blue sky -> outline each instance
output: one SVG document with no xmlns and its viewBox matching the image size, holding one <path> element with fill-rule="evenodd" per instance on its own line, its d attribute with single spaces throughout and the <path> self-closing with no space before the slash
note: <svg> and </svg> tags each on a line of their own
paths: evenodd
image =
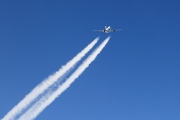
<svg viewBox="0 0 180 120">
<path fill-rule="evenodd" d="M 42 0 L 20 1 L 9 1 L 0 1 L 0 119 L 28 93 L 38 84 L 44 79 L 56 71 L 79 52 L 94 39 L 100 35 L 100 43 L 111 34 L 111 39 L 103 51 L 84 73 L 75 81 L 70 88 L 66 91 L 38 116 L 37 120 L 97 120 L 176 120 L 180 120 L 180 102 L 180 87 L 180 38 L 179 31 L 180 25 L 179 6 L 180 2 L 177 0 L 128 0 L 124 1 L 116 0 L 111 0 L 107 1 L 101 0 L 93 0 L 89 1 L 83 0 L 75 1 Z M 124 30 L 114 33 L 107 34 L 91 31 L 94 29 L 103 29 L 105 25 L 109 25 L 115 28 L 121 28 Z"/>
</svg>

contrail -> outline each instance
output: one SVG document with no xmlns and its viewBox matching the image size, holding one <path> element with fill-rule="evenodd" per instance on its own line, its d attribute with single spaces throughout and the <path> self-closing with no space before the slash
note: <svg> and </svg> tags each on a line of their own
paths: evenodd
<svg viewBox="0 0 180 120">
<path fill-rule="evenodd" d="M 83 72 L 91 63 L 92 62 L 93 62 L 99 53 L 100 53 L 107 43 L 109 41 L 110 37 L 109 37 L 107 38 L 106 38 L 100 46 L 94 50 L 92 54 L 89 55 L 89 56 L 77 69 L 64 83 L 57 88 L 57 90 L 53 91 L 52 91 L 44 96 L 38 101 L 25 113 L 18 119 L 20 120 L 32 120 L 36 118 L 45 108 L 49 105 L 61 94 L 76 80 L 74 79 L 77 79 Z"/>
<path fill-rule="evenodd" d="M 24 109 L 28 107 L 34 100 L 48 88 L 52 85 L 70 69 L 78 62 L 87 54 L 85 53 L 88 53 L 97 42 L 99 39 L 99 37 L 96 37 L 98 38 L 94 38 L 96 39 L 94 40 L 85 48 L 79 53 L 71 60 L 65 65 L 60 68 L 57 72 L 50 76 L 34 88 L 29 94 L 25 96 L 23 100 L 22 100 L 15 106 L 1 119 L 3 120 L 14 120 L 16 116 L 22 113 Z"/>
</svg>

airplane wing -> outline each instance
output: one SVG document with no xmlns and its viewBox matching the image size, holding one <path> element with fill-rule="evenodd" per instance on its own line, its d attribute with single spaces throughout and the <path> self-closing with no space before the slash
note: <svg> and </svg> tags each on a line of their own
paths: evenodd
<svg viewBox="0 0 180 120">
<path fill-rule="evenodd" d="M 121 30 L 123 29 L 113 29 L 115 30 L 111 30 L 114 32 Z"/>
<path fill-rule="evenodd" d="M 105 32 L 105 30 L 92 30 L 94 31 Z"/>
</svg>

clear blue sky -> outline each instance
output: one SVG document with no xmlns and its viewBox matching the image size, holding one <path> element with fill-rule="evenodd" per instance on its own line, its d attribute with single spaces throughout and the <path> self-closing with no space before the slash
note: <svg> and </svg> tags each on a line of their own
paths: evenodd
<svg viewBox="0 0 180 120">
<path fill-rule="evenodd" d="M 37 0 L 25 1 L 1 0 L 0 3 L 0 119 L 28 93 L 45 78 L 55 72 L 63 65 L 72 58 L 95 38 L 101 36 L 99 43 L 103 41 L 107 36 L 111 35 L 111 39 L 103 51 L 84 73 L 74 82 L 70 88 L 66 91 L 38 116 L 36 120 L 179 120 L 180 118 L 180 37 L 179 33 L 180 29 L 180 6 L 179 8 L 180 1 L 176 0 L 128 0 L 124 1 L 116 0 L 73 0 L 68 1 L 58 0 Z M 115 28 L 121 28 L 124 30 L 114 33 L 107 34 L 91 31 L 94 29 L 103 29 L 105 25 L 109 25 Z"/>
</svg>

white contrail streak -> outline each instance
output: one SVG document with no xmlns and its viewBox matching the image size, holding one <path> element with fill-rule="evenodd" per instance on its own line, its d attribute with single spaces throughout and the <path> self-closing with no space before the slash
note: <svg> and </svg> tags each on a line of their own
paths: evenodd
<svg viewBox="0 0 180 120">
<path fill-rule="evenodd" d="M 30 109 L 19 118 L 19 120 L 32 120 L 36 118 L 45 108 L 49 105 L 62 93 L 75 81 L 75 79 L 79 77 L 83 72 L 91 63 L 92 62 L 93 62 L 99 53 L 100 53 L 107 43 L 109 41 L 110 37 L 109 37 L 107 38 L 106 38 L 100 46 L 94 50 L 92 54 L 89 55 L 89 56 L 77 69 L 64 83 L 57 88 L 57 90 L 53 91 L 50 92 L 52 93 L 49 93 L 42 97 L 42 99 L 41 99 L 34 104 Z"/>
<path fill-rule="evenodd" d="M 29 94 L 25 96 L 23 100 L 20 101 L 17 105 L 12 108 L 12 110 L 7 113 L 2 120 L 14 120 L 17 115 L 21 114 L 23 110 L 29 106 L 34 100 L 48 88 L 52 85 L 70 69 L 79 61 L 81 60 L 81 58 L 85 56 L 92 48 L 97 42 L 99 39 L 99 37 L 97 37 L 94 41 L 90 43 L 90 44 L 74 57 L 71 61 L 67 62 L 67 64 L 63 66 L 62 67 L 62 68 L 57 71 L 57 72 L 50 76 L 34 88 Z"/>
</svg>

